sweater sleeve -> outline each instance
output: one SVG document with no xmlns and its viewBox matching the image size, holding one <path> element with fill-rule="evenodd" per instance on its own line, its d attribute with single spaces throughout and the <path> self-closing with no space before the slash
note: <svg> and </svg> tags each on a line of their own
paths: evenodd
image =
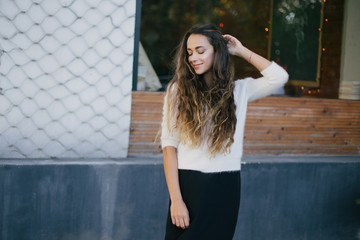
<svg viewBox="0 0 360 240">
<path fill-rule="evenodd" d="M 287 72 L 280 66 L 273 61 L 270 66 L 269 66 L 260 73 L 264 76 L 257 79 L 247 78 L 247 86 L 246 91 L 248 102 L 253 101 L 260 98 L 271 95 L 284 85 L 288 80 L 289 76 Z"/>
<path fill-rule="evenodd" d="M 161 126 L 161 147 L 163 148 L 167 146 L 172 146 L 176 148 L 177 148 L 180 142 L 180 140 L 178 132 L 176 128 L 176 119 L 177 111 L 174 111 L 174 116 L 170 116 L 171 118 L 172 119 L 167 120 L 168 112 L 168 105 L 167 103 L 168 99 L 168 94 L 172 94 L 169 97 L 171 98 L 175 97 L 174 89 L 174 85 L 171 90 L 169 88 L 164 98 L 163 113 L 162 121 Z"/>
</svg>

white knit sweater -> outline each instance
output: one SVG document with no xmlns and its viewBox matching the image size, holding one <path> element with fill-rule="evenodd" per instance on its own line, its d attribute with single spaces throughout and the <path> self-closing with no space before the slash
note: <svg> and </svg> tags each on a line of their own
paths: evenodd
<svg viewBox="0 0 360 240">
<path fill-rule="evenodd" d="M 246 119 L 247 103 L 254 100 L 267 96 L 273 93 L 285 84 L 288 79 L 288 75 L 286 71 L 274 62 L 260 73 L 264 76 L 258 79 L 248 78 L 235 81 L 234 96 L 234 100 L 236 107 L 236 115 L 237 119 L 236 128 L 234 135 L 234 143 L 232 144 L 230 153 L 225 154 L 219 153 L 214 157 L 210 159 L 210 153 L 207 144 L 202 144 L 201 147 L 195 148 L 181 142 L 176 129 L 172 128 L 172 131 L 169 131 L 167 123 L 166 114 L 167 111 L 166 96 L 163 111 L 163 115 L 161 141 L 162 148 L 169 146 L 177 147 L 178 167 L 180 169 L 194 170 L 204 172 L 213 172 L 236 171 L 240 170 L 241 166 L 240 163 L 243 151 L 243 141 L 245 121 Z M 174 127 L 175 119 L 171 119 L 169 123 Z"/>
</svg>

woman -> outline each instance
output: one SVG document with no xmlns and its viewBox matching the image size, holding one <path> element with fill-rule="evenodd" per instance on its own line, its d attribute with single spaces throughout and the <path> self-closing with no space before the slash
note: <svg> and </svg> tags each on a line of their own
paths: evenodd
<svg viewBox="0 0 360 240">
<path fill-rule="evenodd" d="M 285 70 L 275 63 L 271 62 L 243 46 L 239 40 L 229 35 L 222 35 L 214 25 L 196 25 L 186 33 L 178 50 L 176 60 L 176 70 L 175 75 L 168 87 L 164 105 L 161 140 L 163 150 L 164 170 L 170 196 L 169 212 L 167 222 L 165 239 L 199 240 L 204 239 L 232 239 L 236 225 L 240 200 L 240 161 L 242 156 L 243 140 L 247 102 L 269 95 L 277 90 L 287 82 L 288 76 Z M 263 77 L 256 79 L 248 78 L 233 82 L 233 72 L 230 66 L 230 54 L 244 58 L 261 72 Z"/>
</svg>

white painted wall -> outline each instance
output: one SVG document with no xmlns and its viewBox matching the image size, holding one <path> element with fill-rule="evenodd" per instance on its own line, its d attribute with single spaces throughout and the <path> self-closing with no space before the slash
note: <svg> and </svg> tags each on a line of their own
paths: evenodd
<svg viewBox="0 0 360 240">
<path fill-rule="evenodd" d="M 342 56 L 341 63 L 342 61 L 340 80 L 340 91 L 339 98 L 346 99 L 355 99 L 360 100 L 360 24 L 360 0 L 345 0 L 344 25 L 343 29 L 342 50 Z"/>
<path fill-rule="evenodd" d="M 134 35 L 136 0 L 37 0 L 31 1 L 15 0 L 0 0 L 0 48 L 5 51 L 0 60 L 0 86 L 2 90 L 0 96 L 0 158 L 40 158 L 57 157 L 61 158 L 126 157 L 129 139 Z"/>
</svg>

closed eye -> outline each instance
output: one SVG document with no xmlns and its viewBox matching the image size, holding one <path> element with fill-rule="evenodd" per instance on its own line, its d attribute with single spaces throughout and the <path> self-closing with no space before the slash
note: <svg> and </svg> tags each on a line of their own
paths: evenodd
<svg viewBox="0 0 360 240">
<path fill-rule="evenodd" d="M 206 52 L 204 51 L 198 51 L 198 54 L 202 54 Z M 192 51 L 191 53 L 189 53 L 191 52 L 188 52 L 188 56 L 192 56 Z"/>
</svg>

